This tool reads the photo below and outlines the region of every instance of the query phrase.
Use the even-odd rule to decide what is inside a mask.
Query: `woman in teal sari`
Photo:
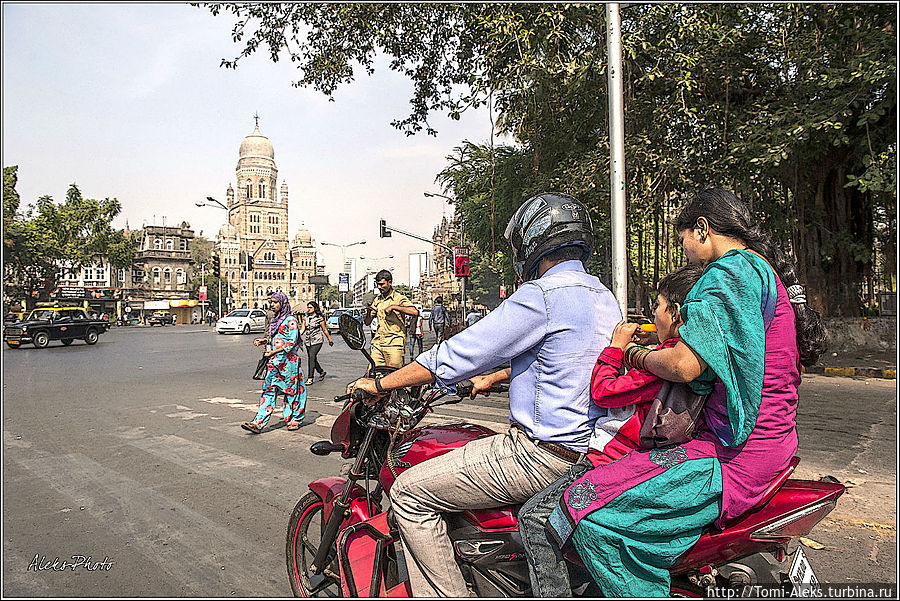
[[[681,445],[630,453],[616,462],[593,469],[567,489],[549,525],[561,544],[571,541],[605,596],[628,597],[667,596],[670,590],[669,567],[698,540],[706,526],[739,516],[756,504],[769,484],[788,465],[797,448],[795,422],[801,364],[812,365],[824,349],[824,332],[819,315],[808,307],[793,266],[754,221],[744,203],[725,190],[708,189],[691,199],[675,221],[688,262],[706,265],[703,275],[686,298],[682,312],[681,340],[675,347],[653,351],[634,345],[626,348],[626,361],[669,381],[689,382],[696,392],[711,392],[696,438]]]

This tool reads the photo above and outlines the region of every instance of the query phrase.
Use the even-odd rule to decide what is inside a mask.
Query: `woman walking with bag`
[[[297,430],[302,424],[306,400],[306,392],[302,379],[302,372],[300,366],[300,357],[296,350],[300,340],[300,329],[298,321],[290,312],[290,305],[286,295],[279,290],[270,296],[269,303],[274,314],[268,326],[268,337],[254,340],[255,346],[267,345],[263,355],[268,358],[267,371],[260,402],[260,407],[253,421],[241,423],[241,428],[258,435],[265,427],[275,407],[276,396],[279,391],[284,395],[283,417],[288,426],[288,430]]]
[[[312,385],[314,372],[319,374],[319,381],[323,381],[327,373],[321,366],[317,357],[324,342],[324,337],[327,337],[330,347],[334,344],[333,340],[325,325],[325,318],[317,302],[310,300],[307,304],[307,312],[304,320],[305,324],[303,334],[308,356],[308,378],[305,385]]]

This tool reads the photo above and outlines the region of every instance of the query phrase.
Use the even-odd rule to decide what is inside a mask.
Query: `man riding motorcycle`
[[[401,473],[389,493],[406,554],[411,587],[415,596],[467,597],[466,584],[455,562],[442,513],[522,503],[563,475],[587,450],[594,421],[601,410],[591,402],[589,386],[593,365],[622,316],[614,295],[583,267],[593,248],[592,225],[586,207],[571,197],[547,192],[528,199],[512,217],[504,233],[512,248],[514,267],[523,285],[495,310],[469,328],[420,355],[414,362],[379,379],[361,379],[349,385],[348,392],[358,388],[375,395],[399,387],[434,383],[445,387],[467,378],[475,382],[474,394],[509,379],[510,428],[504,433],[475,441],[442,456],[441,462],[423,462]],[[481,373],[510,361],[510,367],[480,378]]]

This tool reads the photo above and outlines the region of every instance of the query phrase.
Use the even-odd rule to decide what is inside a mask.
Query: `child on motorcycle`
[[[591,397],[595,404],[607,411],[597,419],[586,458],[573,466],[568,473],[523,505],[518,514],[520,533],[526,550],[533,597],[572,597],[567,569],[558,545],[546,529],[547,518],[565,490],[577,479],[593,467],[612,462],[639,447],[639,434],[642,423],[662,383],[661,379],[648,371],[632,368],[623,375],[619,375],[623,360],[623,350],[638,329],[638,324],[621,322],[615,329],[609,346],[602,351],[594,367],[591,380]],[[688,265],[672,272],[660,280],[654,320],[660,348],[672,347],[679,341],[678,330],[682,322],[680,308],[687,294],[701,276],[703,269],[700,265]]]

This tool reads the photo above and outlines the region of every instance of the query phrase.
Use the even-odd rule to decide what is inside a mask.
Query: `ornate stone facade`
[[[291,244],[288,228],[288,187],[284,181],[276,191],[278,173],[273,145],[260,131],[257,123],[254,131],[243,140],[240,146],[236,174],[237,190],[230,183],[226,192],[227,206],[227,222],[220,230],[216,240],[216,251],[221,261],[221,274],[231,289],[229,309],[244,306],[261,307],[271,293],[279,290],[287,293],[293,309],[298,309],[307,301],[315,298],[315,287],[309,283],[309,276],[316,274],[316,263],[314,241],[309,233],[302,225]],[[253,269],[247,271],[248,257],[252,257]]]
[[[455,278],[453,253],[435,243],[432,256],[433,269],[430,275],[422,276],[420,286],[427,291],[422,300],[430,306],[436,297],[442,296],[445,306],[451,307],[459,304],[460,292],[459,278]],[[455,221],[444,216],[440,224],[435,228],[432,239],[436,242],[451,247],[460,245],[461,233]]]

